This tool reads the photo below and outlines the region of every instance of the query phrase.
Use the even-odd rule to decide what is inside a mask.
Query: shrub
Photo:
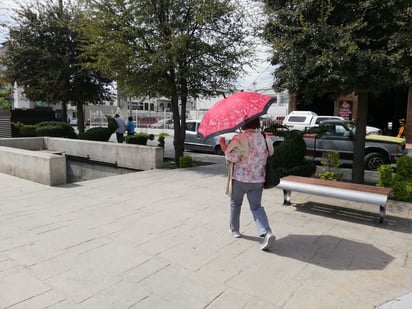
[[[194,163],[192,157],[188,156],[181,156],[183,157],[179,157],[179,166],[180,168],[184,168],[193,167],[194,165]]]
[[[147,145],[147,141],[150,140],[154,140],[154,136],[153,134],[149,134],[142,132],[140,132],[133,135],[127,136],[126,137],[126,143],[130,144]]]
[[[72,126],[65,122],[51,121],[47,122],[42,122],[35,125],[36,132],[36,136],[46,136],[57,137],[72,138],[76,138],[77,136]]]
[[[35,125],[24,125],[23,123],[19,122],[16,124],[14,124],[15,129],[14,130],[18,132],[16,135],[14,133],[13,136],[22,137],[35,137],[36,135],[36,129]]]
[[[400,181],[394,181],[393,184],[393,198],[396,200],[408,202],[412,202],[412,181],[410,180],[402,180]]]
[[[394,191],[394,199],[397,200],[409,202],[412,202],[412,157],[406,156],[402,156],[397,161],[397,167],[396,172],[393,178],[392,186]]]
[[[275,167],[278,174],[282,177],[289,175],[293,175],[309,177],[315,173],[316,169],[316,165],[311,161],[305,159],[306,151],[306,147],[305,143],[303,139],[303,133],[299,131],[293,130],[295,131],[289,131],[285,133],[285,139],[275,150],[274,154],[269,159]]]
[[[396,173],[393,173],[391,165],[383,165],[378,168],[378,173],[379,177],[378,186],[389,187],[393,187],[393,198],[396,200],[408,202],[412,202],[412,157],[407,156],[403,156],[397,160],[397,168]]]
[[[316,175],[320,178],[320,179],[336,181],[341,179],[343,175],[342,173],[338,173],[333,170],[334,168],[338,168],[341,164],[339,160],[340,157],[339,152],[335,151],[327,151],[329,152],[324,152],[322,155],[322,159],[321,163],[323,166],[322,171]]]
[[[107,116],[108,125],[108,129],[111,133],[112,135],[115,132],[118,127],[116,120],[112,117],[111,116]]]
[[[73,128],[69,124],[65,122],[53,121],[45,121],[47,122],[42,122],[35,125],[26,125],[20,122],[14,123],[12,124],[13,136],[18,137],[23,137],[46,136],[56,137],[71,138],[76,138],[77,136]]]
[[[111,132],[109,128],[101,127],[96,127],[88,130],[83,133],[79,134],[78,138],[84,140],[102,141],[107,142],[110,138],[113,133],[114,132]]]
[[[158,142],[159,142],[158,146],[164,148],[165,146],[165,139],[167,135],[168,137],[168,134],[166,133],[161,133],[158,138]]]
[[[402,156],[397,160],[396,165],[397,165],[396,178],[398,180],[408,180],[412,179],[412,157],[406,156]]]
[[[387,164],[383,165],[381,165],[378,169],[378,182],[377,186],[382,187],[392,187],[393,185],[393,171],[391,165]]]

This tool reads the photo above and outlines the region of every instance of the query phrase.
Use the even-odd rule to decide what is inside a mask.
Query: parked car
[[[314,127],[318,127],[322,121],[329,120],[340,120],[344,121],[345,119],[339,116],[325,115],[320,116],[313,112],[309,111],[293,111],[287,115],[283,121],[283,125],[288,127],[291,130],[300,130],[302,131],[306,129]],[[382,134],[382,130],[378,128],[370,126],[366,126],[366,133],[367,135],[371,134],[380,135]]]
[[[138,118],[136,122],[136,126],[139,127],[148,127],[158,122],[157,118],[155,117],[141,117],[143,118]]]
[[[161,119],[161,120],[154,124],[150,125],[151,128],[155,128],[172,129],[173,127],[173,120],[171,119]]]
[[[228,133],[213,137],[205,139],[198,134],[198,128],[200,124],[201,120],[187,120],[186,123],[186,128],[185,135],[186,135],[184,143],[184,148],[188,150],[196,151],[213,153],[223,155],[223,151],[221,149],[220,145],[219,140],[221,136],[225,137],[226,143],[228,144],[232,137],[237,133]]]
[[[354,139],[356,127],[351,121],[339,120],[326,120],[321,122],[320,126],[324,129],[318,134],[305,134],[304,139],[307,151],[307,156],[313,160],[319,162],[323,159],[323,153],[329,151],[339,151],[341,164],[352,164],[353,157]],[[385,164],[395,164],[397,159],[402,156],[407,155],[408,152],[406,148],[405,140],[403,139],[390,136],[369,134],[365,138],[365,155],[364,160],[366,169],[371,170],[377,170],[380,165]]]

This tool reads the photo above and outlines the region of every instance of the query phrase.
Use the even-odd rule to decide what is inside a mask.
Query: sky
[[[270,48],[262,42],[256,42],[256,58],[257,60],[253,67],[247,66],[245,68],[247,74],[239,79],[235,84],[238,90],[272,93],[271,87],[273,79],[273,74],[274,69],[269,60],[270,54]],[[5,41],[8,37],[8,32],[7,28],[1,26],[1,24],[11,24],[13,20],[12,21],[13,10],[17,9],[21,3],[31,3],[31,0],[0,0],[0,43]],[[244,12],[251,24],[258,24],[264,22],[261,6],[261,2],[256,0],[241,0],[246,8]],[[56,0],[47,0],[50,1],[58,1]]]

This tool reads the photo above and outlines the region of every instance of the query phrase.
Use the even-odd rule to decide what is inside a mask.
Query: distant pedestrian
[[[258,235],[264,238],[261,247],[262,250],[270,250],[275,240],[275,238],[269,225],[268,219],[265,211],[261,204],[263,189],[265,178],[265,168],[267,156],[273,155],[273,145],[269,138],[263,135],[259,129],[260,125],[259,118],[246,123],[242,128],[243,132],[234,136],[228,146],[226,145],[224,137],[220,139],[221,149],[225,152],[225,156],[228,163],[229,175],[227,193],[231,196],[230,205],[230,230],[233,237],[237,238],[241,237],[240,230],[240,218],[241,208],[244,196],[246,195],[249,202],[249,206],[254,219]]]
[[[127,134],[128,136],[130,135],[134,135],[135,133],[135,126],[136,128],[135,122],[134,122],[132,117],[128,117],[128,121],[126,125],[127,130]]]
[[[116,130],[116,134],[117,142],[119,143],[123,143],[124,141],[124,134],[126,130],[126,126],[125,121],[121,118],[120,118],[119,114],[116,114],[115,116],[115,120],[117,124],[118,128]]]

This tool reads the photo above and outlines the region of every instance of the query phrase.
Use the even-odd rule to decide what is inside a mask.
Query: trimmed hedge
[[[47,122],[42,122],[35,125],[26,125],[20,122],[14,123],[12,124],[13,128],[13,136],[18,137],[23,137],[46,136],[56,137],[71,138],[78,138],[73,128],[69,124],[65,122],[53,121]]]
[[[77,136],[72,126],[65,122],[51,121],[49,122],[42,122],[35,125],[36,129],[36,136],[44,136],[57,137],[72,138],[76,138]]]
[[[308,177],[312,176],[316,170],[316,165],[311,161],[305,159],[306,151],[306,145],[303,139],[303,133],[299,131],[295,130],[294,131],[284,132],[285,140],[278,146],[276,148],[274,154],[268,159],[271,161],[280,177],[283,177],[288,175],[292,175]]]
[[[377,186],[386,187],[393,187],[393,199],[399,201],[412,202],[412,157],[406,156],[402,156],[397,161],[397,166],[396,173],[393,172],[391,165],[382,165],[378,168],[378,172],[379,180]]]
[[[84,140],[101,141],[108,142],[110,138],[113,133],[109,128],[101,127],[96,127],[88,130],[78,135],[78,138]]]
[[[127,144],[131,144],[146,145],[148,140],[154,140],[154,136],[153,134],[149,134],[142,132],[140,132],[133,135],[130,135],[126,136],[125,140]]]

